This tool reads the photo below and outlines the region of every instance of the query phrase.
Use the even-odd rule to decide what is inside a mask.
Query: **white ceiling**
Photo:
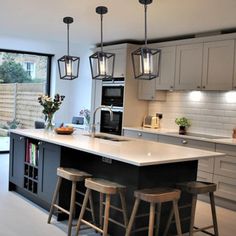
[[[70,31],[71,35],[70,40],[77,43],[98,43],[100,40],[100,18],[95,12],[96,6],[103,5],[108,6],[108,14],[104,16],[104,42],[129,39],[140,40],[144,39],[144,17],[143,6],[136,0],[38,0],[1,0],[0,13],[0,28],[1,36],[9,36],[41,40],[66,41],[66,25],[62,22],[63,16],[70,16],[74,17],[74,22],[71,26]],[[148,8],[148,38],[153,39],[183,35],[229,28],[236,28],[236,0],[153,0],[153,2]]]

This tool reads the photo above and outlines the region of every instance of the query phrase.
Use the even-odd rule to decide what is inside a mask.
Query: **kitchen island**
[[[127,186],[126,198],[128,206],[128,213],[130,213],[133,203],[133,191],[136,189],[163,186],[173,186],[178,182],[196,180],[198,160],[202,158],[215,157],[223,156],[225,154],[220,153],[154,142],[123,137],[102,135],[98,138],[91,138],[90,136],[75,132],[73,135],[59,135],[55,133],[49,133],[42,130],[11,130],[10,155],[9,190],[14,190],[43,207],[48,209],[56,183],[56,168],[60,166],[77,168],[89,172],[94,176],[111,180]],[[68,208],[70,195],[70,186],[65,182],[60,192],[59,204]],[[110,231],[112,235],[124,235],[124,230],[118,226],[111,224]],[[161,230],[162,231],[168,212],[169,206],[163,208]],[[184,204],[191,201],[191,197],[183,194],[179,204]],[[189,215],[190,209],[180,212],[181,217],[184,218]],[[188,227],[188,220],[182,223],[183,231],[187,231]],[[112,211],[111,215],[117,219],[121,217]],[[119,204],[118,199],[114,198],[114,204]],[[136,224],[144,223],[148,219],[144,219]],[[63,215],[59,214],[57,219],[63,219]],[[97,203],[97,197],[95,194],[95,206]],[[145,211],[145,204],[141,211]]]

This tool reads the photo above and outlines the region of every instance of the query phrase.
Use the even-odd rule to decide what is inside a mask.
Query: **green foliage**
[[[185,127],[189,127],[191,124],[190,120],[185,117],[179,117],[181,118],[177,118],[175,119],[175,123],[179,126]]]
[[[20,63],[17,63],[11,60],[7,61],[4,61],[0,67],[0,80],[4,82],[2,83],[20,83],[31,82],[31,78],[26,71],[25,71]]]

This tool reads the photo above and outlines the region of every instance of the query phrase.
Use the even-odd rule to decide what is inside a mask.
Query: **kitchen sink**
[[[130,141],[128,139],[120,138],[122,137],[117,138],[112,136],[108,136],[99,134],[95,134],[95,137],[93,138],[97,138],[106,140],[118,142],[125,141]],[[91,137],[91,134],[85,134],[83,135]]]
[[[198,133],[188,133],[184,135],[181,135],[177,132],[167,132],[167,134],[173,134],[178,135],[182,137],[187,137],[189,136],[202,138],[211,139],[225,139],[230,137],[217,136],[215,135],[202,134]]]

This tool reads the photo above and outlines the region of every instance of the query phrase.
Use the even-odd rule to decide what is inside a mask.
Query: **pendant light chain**
[[[147,47],[147,6],[148,5],[144,4],[145,18],[145,47]]]
[[[103,52],[103,14],[101,14],[101,52]]]
[[[69,57],[69,24],[67,24],[67,54]]]

